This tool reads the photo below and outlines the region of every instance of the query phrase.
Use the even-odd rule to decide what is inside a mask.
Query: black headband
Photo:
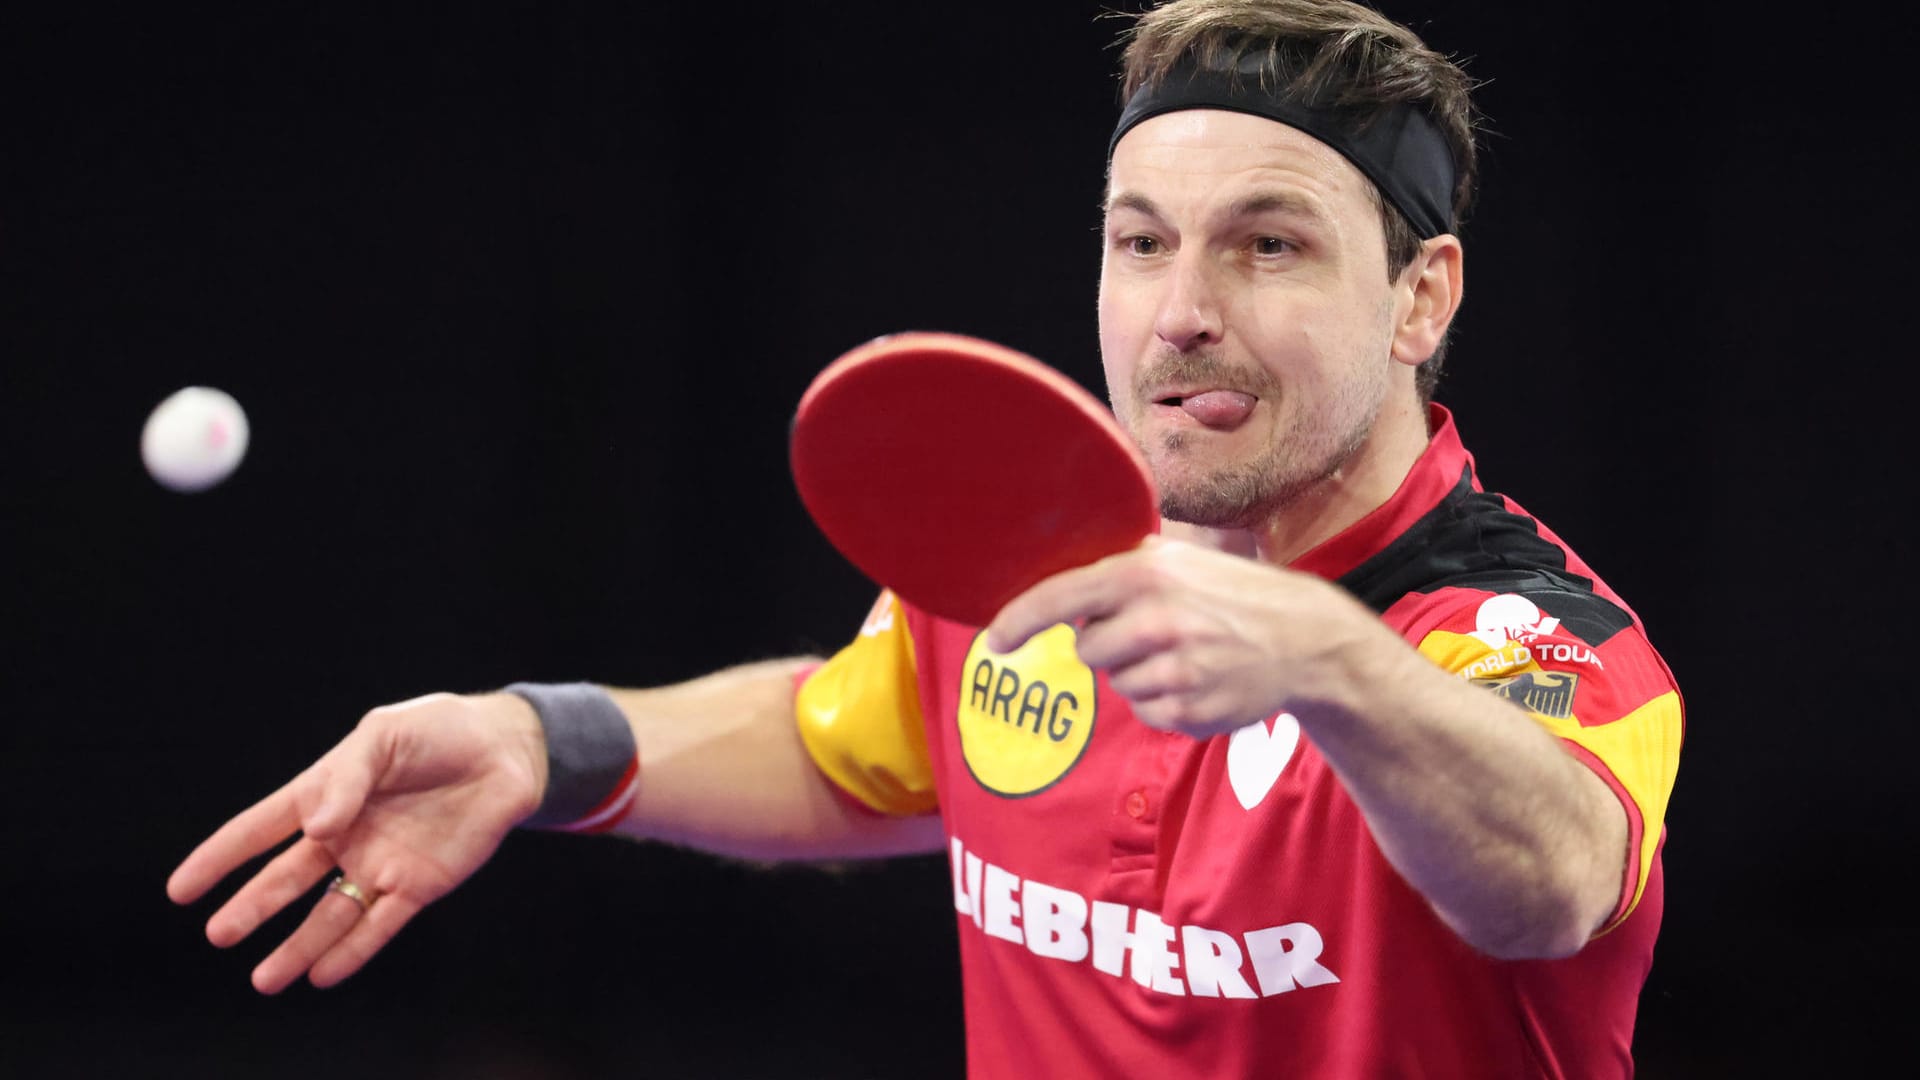
[[[1140,122],[1163,113],[1191,109],[1221,109],[1264,117],[1303,131],[1335,150],[1357,167],[1407,219],[1423,240],[1453,231],[1452,203],[1455,174],[1451,150],[1444,136],[1422,110],[1404,103],[1394,105],[1365,125],[1356,124],[1353,111],[1320,106],[1288,95],[1285,89],[1269,91],[1262,87],[1260,57],[1244,60],[1238,73],[1186,63],[1155,84],[1143,85],[1126,105],[1109,144],[1109,160],[1121,137]]]

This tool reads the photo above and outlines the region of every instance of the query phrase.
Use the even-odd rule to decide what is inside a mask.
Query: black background
[[[358,6],[310,2],[144,11],[41,4],[0,18],[0,393],[4,405],[5,677],[0,1072],[23,1076],[556,1077],[959,1076],[962,1041],[952,914],[940,860],[821,870],[735,866],[667,848],[525,834],[341,989],[257,997],[246,974],[291,919],[224,954],[199,936],[215,901],[177,910],[162,893],[167,872],[208,830],[319,755],[374,704],[527,678],[651,685],[746,659],[837,647],[865,613],[872,587],[812,530],[785,471],[786,423],[807,380],[844,349],[895,329],[951,329],[1020,347],[1099,389],[1093,305],[1102,163],[1114,102],[1114,31],[1091,4],[672,6],[584,3]],[[1642,1076],[1753,1076],[1847,1069],[1906,1042],[1914,962],[1910,569],[1911,125],[1901,47],[1913,28],[1860,10],[1791,24],[1648,6],[1396,3],[1385,8],[1467,63],[1490,121],[1481,205],[1465,231],[1471,283],[1443,390],[1486,479],[1550,522],[1637,608],[1686,692],[1690,724],[1667,839],[1668,913],[1637,1036]],[[233,392],[254,425],[250,456],[223,487],[191,497],[162,490],[142,472],[137,437],[153,404],[192,383]]]

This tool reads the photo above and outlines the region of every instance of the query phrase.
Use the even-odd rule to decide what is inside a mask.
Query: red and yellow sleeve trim
[[[796,720],[803,742],[817,767],[841,789],[870,809],[889,815],[904,816],[927,813],[938,809],[933,772],[926,745],[913,645],[899,602],[890,591],[882,593],[856,638],[827,662],[805,675],[796,696]]]
[[[1628,817],[1630,848],[1619,904],[1600,932],[1612,929],[1631,913],[1643,895],[1660,842],[1664,817],[1676,775],[1683,728],[1682,700],[1669,682],[1651,677],[1659,665],[1643,642],[1630,642],[1646,652],[1651,663],[1640,663],[1630,650],[1612,644],[1597,655],[1586,649],[1586,660],[1542,668],[1538,657],[1549,652],[1536,645],[1524,649],[1510,642],[1496,650],[1472,635],[1434,630],[1421,640],[1418,651],[1447,671],[1488,684],[1503,683],[1531,675],[1541,683],[1556,683],[1570,688],[1564,702],[1546,695],[1509,696],[1609,785],[1619,799]],[[1623,711],[1620,703],[1641,700]]]

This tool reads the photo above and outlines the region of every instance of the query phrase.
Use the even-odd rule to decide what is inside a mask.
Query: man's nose
[[[1182,252],[1174,261],[1156,320],[1155,331],[1160,340],[1182,353],[1198,346],[1218,343],[1222,334],[1221,304],[1216,277],[1220,269],[1211,265],[1202,252]]]

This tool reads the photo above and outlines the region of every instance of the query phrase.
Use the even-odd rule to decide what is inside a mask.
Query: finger
[[[309,973],[309,981],[318,988],[332,987],[356,973],[397,935],[400,931],[423,907],[402,896],[389,894],[378,897],[358,922],[313,965]]]
[[[363,723],[314,766],[318,779],[309,808],[302,818],[302,829],[308,836],[324,840],[342,833],[358,816],[373,785],[379,764],[386,754],[386,741],[380,738],[373,725]]]
[[[1119,580],[1134,552],[1128,552],[1056,574],[1033,586],[1002,608],[988,628],[988,648],[1003,654],[1015,651],[1034,635],[1054,625],[1110,615],[1126,597]]]
[[[1181,638],[1158,604],[1135,604],[1110,617],[1089,620],[1076,634],[1075,647],[1080,658],[1089,668],[1112,671],[1139,664],[1176,648]]]
[[[208,920],[206,931],[208,940],[217,947],[225,948],[243,940],[262,924],[313,888],[334,865],[334,858],[325,848],[309,838],[302,838],[263,867]]]
[[[177,903],[191,903],[239,866],[281,843],[298,830],[323,840],[344,831],[358,815],[372,786],[384,743],[365,725],[356,729],[317,762],[287,784],[233,818],[202,843],[176,869],[167,882],[168,895]]]
[[[1159,731],[1172,732],[1179,730],[1179,721],[1185,707],[1176,697],[1164,696],[1137,703],[1131,711],[1135,719],[1145,726]]]
[[[1182,734],[1202,740],[1228,734],[1263,718],[1257,715],[1247,716],[1236,712],[1229,701],[1216,694],[1194,691],[1167,691],[1133,702],[1131,711],[1136,720],[1149,728]]]
[[[255,968],[252,977],[253,986],[263,994],[277,994],[313,966],[316,961],[353,929],[355,924],[370,912],[363,910],[359,902],[347,896],[329,891],[320,897],[299,928]]]
[[[1198,680],[1191,665],[1178,655],[1161,653],[1148,656],[1140,661],[1109,669],[1107,673],[1109,687],[1136,707],[1134,711],[1170,696],[1189,696],[1197,689]]]
[[[313,785],[317,780],[309,770],[228,821],[194,849],[170,876],[167,886],[169,897],[178,904],[191,903],[239,866],[282,842],[298,829],[298,798],[303,787]]]

